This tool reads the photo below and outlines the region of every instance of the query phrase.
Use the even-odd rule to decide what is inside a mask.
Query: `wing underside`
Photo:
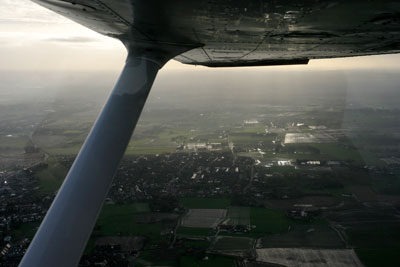
[[[306,64],[309,59],[345,57],[393,53],[400,53],[400,2],[391,0],[367,1],[348,0],[344,1],[328,1],[306,0],[299,1],[279,0],[251,0],[247,1],[231,0],[166,0],[162,1],[156,0],[140,1],[134,0],[33,0],[44,6],[100,33],[120,39],[141,42],[187,44],[199,47],[174,58],[183,63],[215,67],[232,66],[251,66],[287,64]]]

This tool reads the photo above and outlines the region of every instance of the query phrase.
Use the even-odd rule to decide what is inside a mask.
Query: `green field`
[[[261,135],[249,134],[231,134],[229,137],[229,141],[234,143],[237,144],[257,144],[260,142],[262,142],[266,144],[272,144],[272,141],[276,140],[276,136],[274,135]]]
[[[191,197],[187,197],[189,198],[181,198],[180,202],[185,208],[196,209],[222,209],[226,208],[231,205],[229,204],[231,203],[230,199],[225,197],[211,198]]]
[[[348,229],[346,232],[349,238],[350,244],[356,247],[361,248],[387,248],[400,247],[400,226],[396,225],[383,225],[377,225],[373,227],[354,229]]]
[[[12,236],[13,237],[13,241],[20,240],[26,238],[33,238],[40,224],[40,222],[30,222],[19,225],[19,227],[12,231],[11,237]]]
[[[137,213],[144,212],[149,212],[151,211],[148,203],[134,203],[136,204],[132,204],[134,209],[135,209],[136,214]]]
[[[141,252],[139,257],[135,261],[135,266],[169,266],[190,267],[194,266],[199,267],[212,267],[216,266],[221,267],[234,267],[235,265],[234,259],[220,255],[204,254],[205,253],[199,254],[203,256],[201,257],[192,255],[188,255],[184,252],[178,253],[175,251],[156,251],[145,251]]]
[[[243,127],[234,129],[234,133],[265,133],[265,127],[264,125],[259,123],[260,124],[251,125],[247,125]]]
[[[150,154],[154,154],[171,153],[176,151],[176,147],[169,147],[151,146],[135,146],[131,147],[128,147],[125,153],[125,155],[137,155]]]
[[[400,266],[400,256],[399,258],[400,246],[395,248],[385,248],[359,249],[355,249],[356,254],[362,262],[366,267],[396,267]]]
[[[346,147],[342,145],[335,143],[310,143],[308,144],[287,144],[285,150],[291,151],[295,151],[297,153],[291,152],[280,152],[273,154],[272,152],[268,152],[263,156],[266,158],[298,159],[321,160],[334,160],[353,161],[356,163],[362,163],[366,161],[376,161],[377,159],[373,157],[365,151],[361,151],[353,148]],[[304,146],[310,148],[310,150],[304,153]],[[315,150],[317,152],[311,152]]]
[[[251,238],[241,237],[231,237],[225,236],[227,237],[219,237],[213,245],[212,248],[214,250],[247,250],[253,248],[253,247],[255,240]]]
[[[226,224],[231,225],[249,225],[250,223],[250,208],[248,207],[242,207],[231,206],[228,210],[227,218],[225,222]]]
[[[176,145],[170,145],[172,144],[167,145],[153,144],[137,144],[133,142],[129,144],[125,153],[127,155],[153,154],[170,153],[176,151]],[[44,150],[51,155],[76,155],[79,151],[81,147],[81,143],[77,144],[69,144],[65,145],[46,148]]]
[[[288,231],[289,226],[296,224],[305,224],[307,223],[294,221],[288,218],[287,217],[284,211],[278,210],[274,210],[266,208],[258,207],[248,207],[249,211],[250,225],[254,228],[246,233],[220,233],[224,236],[228,236],[253,237],[263,237],[267,235],[274,234],[284,233]],[[243,214],[247,210],[244,208],[240,209]],[[239,217],[244,223],[246,217]],[[312,222],[318,224],[323,223],[319,221]],[[238,211],[237,207],[234,207],[235,213]],[[228,215],[229,218],[229,212]]]
[[[146,224],[136,223],[136,219],[139,213],[143,212],[150,211],[147,204],[139,203],[135,204],[115,205],[104,205],[97,222],[96,231],[97,234],[105,236],[118,235],[137,235],[154,237],[159,238],[162,230],[171,225],[164,223],[150,223]]]
[[[177,266],[177,261],[178,255],[159,255],[162,253],[158,253],[153,251],[142,251],[137,259],[135,259],[135,266],[153,266],[151,265],[158,266]]]
[[[75,145],[71,145],[59,147],[56,146],[43,149],[45,151],[49,154],[52,155],[56,156],[59,155],[77,155],[81,148],[81,144],[73,144]]]
[[[250,213],[250,218],[251,224],[256,227],[251,231],[251,235],[256,236],[264,236],[267,234],[274,234],[279,233],[286,232],[291,224],[290,218],[289,220],[283,211],[279,211],[262,208],[251,208]]]
[[[0,136],[0,151],[5,150],[3,151],[10,150],[8,151],[15,150],[23,150],[29,143],[30,145],[30,140],[28,136],[12,136],[10,137],[6,136]]]
[[[207,259],[200,259],[196,257],[192,256],[185,256],[181,257],[180,266],[183,267],[190,267],[194,266],[201,267],[232,267],[236,266],[233,258],[226,257],[219,255],[207,255]]]
[[[184,247],[187,248],[202,249],[206,249],[210,246],[210,242],[209,241],[201,240],[185,240],[184,243]]]
[[[349,238],[349,243],[357,248],[355,250],[360,259],[366,267],[389,267],[400,266],[400,260],[399,256],[400,248],[400,227],[397,225],[386,225],[382,224],[371,227],[366,227],[346,230],[346,233]]]
[[[291,248],[295,247],[324,248],[345,248],[345,244],[340,238],[336,231],[335,231],[328,225],[320,224],[322,225],[305,225],[295,224],[291,226],[290,231],[283,233],[275,234],[266,236],[261,239],[259,244],[264,248]],[[309,232],[310,229],[313,229],[313,231]]]
[[[211,229],[209,228],[203,228],[185,227],[179,227],[177,231],[178,236],[179,235],[190,236],[207,236],[212,234],[213,233]]]
[[[55,158],[49,158],[47,161],[48,167],[40,171],[35,174],[36,178],[38,178],[39,182],[39,194],[47,195],[52,194],[57,190],[58,190],[62,183],[68,171],[68,169],[63,165]]]
[[[282,173],[284,174],[296,172],[297,173],[305,172],[302,170],[298,170],[293,166],[272,166],[269,168],[269,172],[272,173]]]
[[[363,162],[363,160],[360,154],[359,150],[350,148],[343,147],[336,143],[332,144],[328,143],[330,144],[311,144],[311,147],[318,149],[320,152],[322,157],[326,159],[337,160],[352,160],[359,163]]]
[[[219,234],[223,236],[254,237],[263,237],[270,234],[286,233],[291,225],[322,225],[327,223],[323,220],[315,220],[311,222],[294,221],[287,217],[284,211],[257,207],[228,207],[228,213],[226,223],[232,225],[240,224],[245,225],[249,224],[254,228],[246,233],[232,233],[228,232]],[[186,207],[205,208],[226,208],[229,203],[225,198],[218,198],[219,202],[212,202],[213,199],[191,198],[185,198],[180,201],[185,201]],[[211,235],[214,233],[208,228],[179,227],[177,233],[181,235],[196,236],[206,236]]]
[[[130,142],[126,151],[126,155],[154,154],[171,153],[176,151],[176,148],[179,142],[187,141],[192,137],[194,133],[190,133],[190,129],[169,129],[155,128],[149,127],[151,128],[140,134],[133,135],[131,142]]]

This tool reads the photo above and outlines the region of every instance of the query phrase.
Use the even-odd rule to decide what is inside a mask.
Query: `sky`
[[[28,0],[0,0],[0,71],[19,70],[75,70],[79,71],[118,70],[122,68],[126,55],[125,49],[119,41],[99,34],[42,7]],[[400,69],[400,55],[382,55],[376,56],[336,59],[313,60],[306,66],[292,66],[272,67],[273,69],[290,70],[341,69]],[[170,70],[203,70],[207,68],[184,65],[172,59],[164,68]],[[271,67],[256,67],[260,69],[270,69]]]

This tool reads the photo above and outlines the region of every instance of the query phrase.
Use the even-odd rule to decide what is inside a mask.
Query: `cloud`
[[[17,0],[19,1],[11,0],[1,0],[0,19],[0,24],[22,24],[26,23],[35,24],[42,24],[55,23],[59,24],[72,23],[71,21],[44,8],[28,0]]]
[[[1,4],[0,15],[0,40],[3,47],[24,47],[28,48],[36,44],[51,43],[62,49],[62,46],[75,47],[88,44],[88,49],[95,47],[102,49],[113,49],[118,43],[83,26],[71,21],[28,0],[0,0]]]
[[[54,37],[45,39],[44,41],[56,42],[67,43],[86,43],[97,42],[100,40],[97,38],[88,37],[82,36],[71,36],[67,37]]]

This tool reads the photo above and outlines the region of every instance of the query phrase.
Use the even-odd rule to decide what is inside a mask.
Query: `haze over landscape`
[[[122,161],[79,266],[156,266],[241,266],[258,267],[282,265],[293,266],[303,263],[308,266],[399,266],[400,232],[399,222],[400,210],[400,55],[385,55],[368,57],[311,61],[308,66],[229,68],[214,69],[184,65],[175,61],[168,63],[159,73],[128,148]],[[0,266],[17,266],[118,77],[126,52],[119,42],[100,35],[27,1],[0,0],[0,154]]]

